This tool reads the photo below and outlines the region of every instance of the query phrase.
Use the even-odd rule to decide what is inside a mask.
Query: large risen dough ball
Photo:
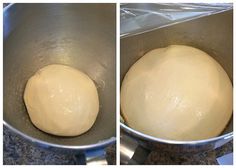
[[[54,64],[45,67],[37,71],[28,81],[25,89],[24,98],[25,103],[31,120],[35,126],[41,130],[51,134],[62,136],[74,136],[79,135],[87,131],[91,128],[95,121],[98,113],[99,107],[99,103],[97,90],[92,80],[85,74],[71,67],[67,66]]]
[[[129,126],[143,133],[160,138],[172,140],[199,140],[214,137],[220,134],[227,124],[232,114],[232,85],[230,80],[223,68],[211,57],[204,52],[198,49],[192,47],[179,45],[172,45],[166,48],[155,49],[147,53],[132,66],[126,75],[123,81],[121,91],[121,108],[123,116]]]

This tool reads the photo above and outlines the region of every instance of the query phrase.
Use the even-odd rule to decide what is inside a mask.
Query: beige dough
[[[223,68],[211,57],[203,51],[192,47],[180,45],[172,45],[166,48],[155,49],[147,53],[130,68],[123,81],[121,91],[121,108],[123,116],[129,126],[139,131],[149,135],[164,139],[173,140],[198,140],[207,139],[219,135],[224,129],[232,115],[232,85],[230,80]]]
[[[25,89],[24,96],[24,100],[31,120],[35,126],[41,130],[54,135],[65,136],[74,136],[79,135],[87,131],[91,128],[95,121],[99,110],[99,103],[97,90],[92,80],[85,74],[78,70],[68,66],[54,64],[45,67],[37,71],[28,81]]]

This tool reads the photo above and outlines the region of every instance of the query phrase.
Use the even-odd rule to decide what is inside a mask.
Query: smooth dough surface
[[[94,83],[87,75],[76,69],[68,66],[56,64],[52,64],[42,68],[35,73],[28,81],[25,89],[24,96],[24,100],[31,120],[34,125],[38,128],[43,131],[54,135],[63,136],[74,136],[79,135],[87,131],[91,128],[95,121],[99,110],[99,104],[98,95],[96,87]]]
[[[204,52],[198,49],[192,47],[181,45],[172,45],[165,48],[161,48],[150,51],[138,60],[128,71],[123,81],[121,91],[121,106],[122,114],[127,124],[132,128],[149,135],[164,139],[173,140],[199,140],[206,139],[217,136],[222,132],[230,119],[232,114],[232,99],[233,97],[232,84],[228,76],[222,67],[214,59]]]

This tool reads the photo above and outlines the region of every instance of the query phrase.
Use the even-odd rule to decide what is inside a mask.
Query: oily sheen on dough
[[[99,103],[97,90],[93,81],[85,74],[78,70],[68,66],[63,65],[53,64],[54,65],[49,65],[37,71],[28,81],[25,89],[24,96],[24,100],[31,120],[34,125],[38,128],[43,131],[54,135],[63,136],[74,136],[79,135],[87,131],[91,128],[95,121],[99,110]]]
[[[192,47],[181,45],[172,45],[165,48],[161,48],[150,51],[137,61],[128,71],[123,81],[121,91],[121,106],[122,114],[127,124],[131,127],[139,131],[149,135],[164,139],[173,140],[199,140],[206,139],[217,136],[222,132],[232,115],[232,85],[230,80],[223,68],[214,59],[204,52],[198,49]]]

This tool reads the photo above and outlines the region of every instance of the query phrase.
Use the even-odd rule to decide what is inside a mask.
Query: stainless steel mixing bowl
[[[121,45],[121,65],[120,74],[121,82],[130,67],[141,57],[147,52],[153,49],[158,48],[165,47],[171,44],[178,44],[189,45],[200,49],[206,52],[220,63],[228,74],[232,82],[233,80],[233,10],[203,17],[189,21],[179,23],[148,32],[136,35],[121,38],[120,47]],[[209,139],[196,141],[175,141],[149,136],[133,129],[121,122],[121,161],[126,165],[132,157],[139,144],[146,149],[156,150],[160,152],[164,151],[180,153],[195,153],[215,149],[225,144],[233,138],[233,116],[227,127],[222,134],[217,137]]]
[[[115,71],[116,23],[116,9],[115,4],[14,4],[4,8],[4,27],[3,70],[4,90],[3,94],[4,98],[4,111],[3,116],[5,125],[9,128],[29,141],[48,148],[83,150],[94,150],[103,148],[115,142],[116,130],[116,123],[115,92],[116,88]],[[76,68],[84,72],[92,78],[95,82],[99,93],[100,109],[96,122],[89,131],[79,136],[73,137],[60,137],[47,134],[34,127],[30,120],[25,107],[23,99],[24,88],[28,79],[39,69],[47,65],[55,63],[68,65]]]

